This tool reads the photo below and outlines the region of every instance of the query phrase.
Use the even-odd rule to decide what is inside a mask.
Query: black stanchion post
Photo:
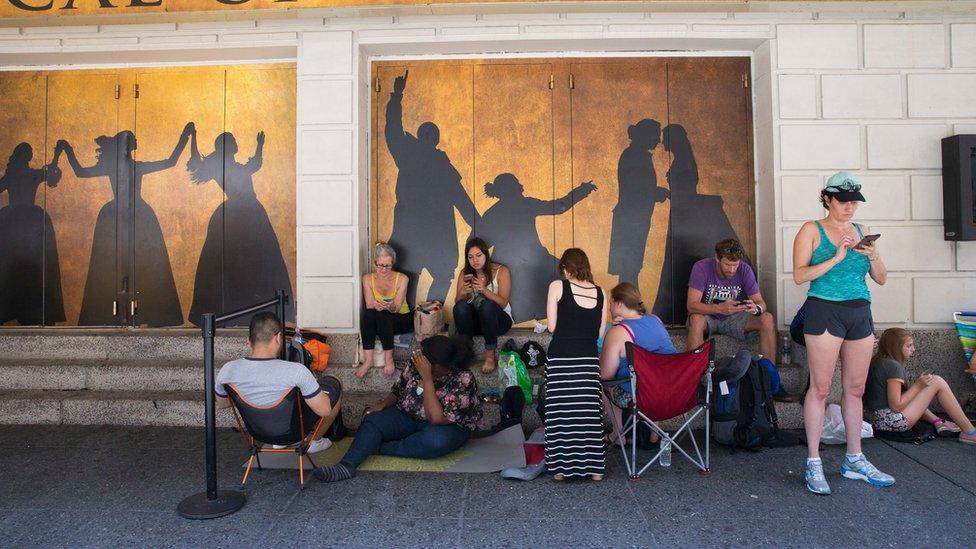
[[[287,293],[283,290],[278,290],[274,293],[277,299],[276,310],[280,325],[281,345],[279,352],[279,358],[282,360],[287,360],[287,354],[285,342],[285,305],[287,298]]]
[[[214,340],[216,325],[214,313],[206,313],[201,316],[204,345],[205,415],[206,491],[192,495],[182,500],[178,506],[178,511],[181,516],[191,519],[207,519],[221,517],[237,511],[245,504],[246,498],[243,492],[234,490],[218,490],[216,468],[216,437],[214,383]]]

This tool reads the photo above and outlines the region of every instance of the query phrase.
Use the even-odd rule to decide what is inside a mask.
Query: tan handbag
[[[414,310],[414,340],[417,345],[427,338],[443,332],[445,324],[443,310],[443,305],[438,301],[430,301],[417,304]]]

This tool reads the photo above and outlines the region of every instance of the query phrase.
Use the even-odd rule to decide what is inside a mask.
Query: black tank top
[[[603,291],[596,285],[596,298],[574,293],[575,285],[567,280],[563,280],[563,290],[561,298],[557,303],[557,320],[556,329],[553,335],[553,339],[583,339],[596,341],[599,336],[599,330],[602,322],[603,304]],[[581,307],[577,302],[573,295],[580,295],[584,300],[595,301],[596,305],[593,309]]]

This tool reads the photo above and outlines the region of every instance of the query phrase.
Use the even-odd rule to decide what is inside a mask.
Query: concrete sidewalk
[[[713,448],[713,474],[705,478],[676,456],[670,470],[654,466],[640,482],[628,482],[618,453],[610,454],[607,479],[600,483],[581,481],[558,483],[545,476],[528,483],[506,481],[492,474],[364,473],[350,481],[332,485],[313,482],[299,492],[294,471],[257,470],[248,486],[248,504],[235,515],[211,521],[188,521],[174,511],[181,498],[204,489],[201,429],[50,426],[0,426],[0,545],[7,547],[47,546],[98,547],[137,546],[168,547],[236,547],[258,545],[365,547],[451,546],[456,547],[708,546],[763,545],[782,547],[971,547],[976,514],[976,447],[940,439],[921,446],[865,440],[865,452],[879,468],[897,477],[896,486],[884,489],[840,478],[837,472],[844,447],[828,447],[823,454],[834,494],[826,498],[806,493],[801,477],[805,453],[800,447],[730,455],[724,448]],[[218,440],[218,469],[221,488],[236,488],[246,454],[236,433],[221,429]]]

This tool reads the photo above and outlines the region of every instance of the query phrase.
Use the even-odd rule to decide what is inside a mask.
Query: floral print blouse
[[[445,418],[452,423],[472,430],[479,429],[483,417],[477,382],[472,372],[465,370],[434,379],[434,384],[437,397],[442,406]],[[420,375],[412,363],[403,370],[401,376],[391,389],[396,401],[396,406],[406,414],[416,420],[427,421],[426,412],[423,405],[423,383]]]

